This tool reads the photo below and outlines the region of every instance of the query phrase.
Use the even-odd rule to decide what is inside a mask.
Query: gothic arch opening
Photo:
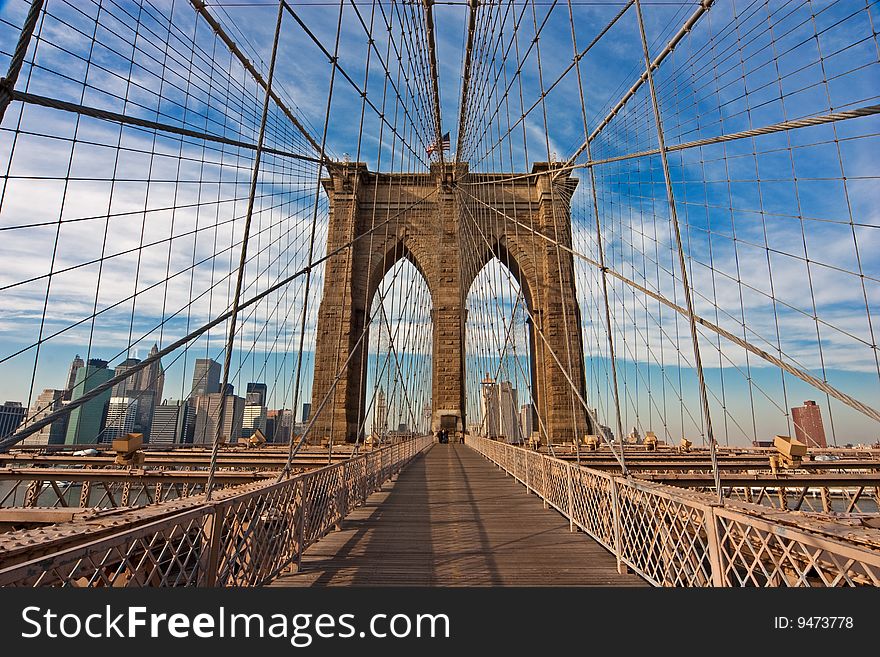
[[[531,316],[534,307],[528,282],[523,279],[519,264],[496,246],[491,257],[474,276],[466,297],[465,348],[465,371],[466,409],[469,433],[518,444],[526,442],[541,426],[534,350],[535,344]]]
[[[421,277],[430,291],[430,283],[433,272],[428,272],[422,262],[428,261],[423,252],[423,247],[404,234],[383,239],[381,235],[374,241],[378,243],[371,249],[369,255],[372,265],[370,269],[367,285],[367,299],[372,300],[379,289],[380,285],[384,283],[394,268],[403,261],[407,261]]]
[[[422,434],[430,431],[431,416],[432,346],[432,296],[423,272],[409,250],[401,243],[388,253],[387,259],[377,265],[376,272],[385,272],[372,286],[366,331],[367,357],[363,360],[362,391],[358,415],[362,434],[384,441],[397,435],[415,433]]]

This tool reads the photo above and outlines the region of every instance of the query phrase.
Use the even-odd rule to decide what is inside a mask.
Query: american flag
[[[450,133],[446,132],[442,137],[440,141],[440,147],[442,150],[446,150],[450,149]],[[431,155],[439,148],[437,142],[433,142],[426,149],[428,154]]]

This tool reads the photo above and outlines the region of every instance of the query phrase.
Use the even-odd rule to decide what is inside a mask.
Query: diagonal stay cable
[[[72,411],[160,360],[177,349],[189,343],[231,317],[231,309],[187,334],[126,370],[71,401],[64,408],[53,412],[0,440],[0,452],[5,451],[25,438],[39,431],[53,422],[67,415]],[[428,194],[402,209],[395,215],[364,232],[310,264],[279,281],[262,292],[239,304],[239,311],[252,306],[277,291],[288,285],[294,280],[312,271],[325,262],[347,249],[351,248],[354,243],[369,236],[372,232],[384,227],[401,214],[418,205],[435,193],[432,189]]]
[[[875,420],[880,422],[880,411],[800,369],[707,320],[698,315],[694,315],[695,321],[699,324],[818,389],[834,397],[848,406]],[[687,313],[686,309],[662,295],[643,286],[611,268],[607,268],[607,274],[636,290],[656,300],[685,317]],[[465,192],[475,200],[496,212],[505,216],[509,220],[542,239],[552,242],[552,239],[529,226],[487,204],[469,193]],[[601,265],[597,261],[570,247],[560,244],[560,248],[568,251],[574,256],[601,270]]]

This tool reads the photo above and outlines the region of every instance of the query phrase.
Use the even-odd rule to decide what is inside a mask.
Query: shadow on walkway
[[[495,586],[499,585],[540,586],[595,585],[646,586],[636,575],[618,575],[614,556],[583,533],[570,533],[568,521],[555,511],[544,509],[541,500],[471,449],[461,444],[436,445],[426,454],[410,463],[395,481],[388,483],[345,519],[342,531],[332,532],[305,552],[302,572],[278,578],[272,586]]]

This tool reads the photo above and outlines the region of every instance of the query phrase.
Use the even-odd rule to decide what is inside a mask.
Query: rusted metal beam
[[[8,454],[0,454],[0,466],[71,466],[104,467],[112,465],[115,460],[115,453],[106,453],[93,456],[51,455],[20,453]],[[286,463],[286,455],[280,453],[274,454],[260,454],[222,453],[218,458],[218,466],[223,467],[275,468]],[[144,455],[146,465],[173,467],[189,467],[208,466],[210,461],[210,453],[189,454],[157,453],[146,451]],[[327,465],[327,454],[298,454],[292,466],[306,468]],[[340,462],[350,457],[347,453],[334,454],[333,462]]]
[[[97,512],[90,509],[56,508],[48,508],[38,507],[34,508],[18,507],[0,509],[0,525],[31,524],[55,524],[63,522],[70,522],[76,519],[84,519],[94,516]]]
[[[351,469],[352,480],[336,476],[348,464],[334,464],[279,482],[265,480],[218,490],[210,501],[202,494],[137,508],[123,508],[101,511],[55,525],[0,534],[0,584],[28,582],[75,585],[83,578],[88,586],[90,576],[107,585],[116,585],[119,571],[107,572],[104,559],[113,549],[128,553],[129,549],[161,550],[181,545],[180,533],[170,537],[166,532],[181,528],[192,540],[187,549],[192,556],[205,548],[219,550],[218,554],[224,554],[228,547],[210,540],[234,541],[255,537],[258,524],[266,522],[292,524],[290,514],[301,503],[293,496],[286,498],[278,492],[289,492],[311,478],[317,479],[313,502],[337,494],[339,485],[362,486],[368,478],[378,485],[432,444],[431,437],[418,437],[404,444],[397,444],[355,457],[353,462],[364,467]],[[290,534],[284,532],[260,535],[259,540],[272,541],[276,549],[258,553],[264,557],[276,556],[282,567],[289,547],[282,544]],[[79,571],[69,579],[57,569],[98,554],[102,555],[91,572]],[[182,585],[177,579],[149,581],[136,579],[141,573],[122,573],[121,585]],[[276,572],[279,563],[253,566],[261,579],[252,582],[245,577],[231,580],[232,584],[262,583]],[[202,584],[219,574],[216,570],[207,577],[203,571],[197,581]],[[256,504],[264,513],[254,516],[251,504]],[[324,532],[327,518],[316,518]],[[204,531],[217,527],[213,538]],[[229,535],[220,528],[235,526]],[[337,491],[326,489],[332,481]],[[138,542],[148,538],[149,546]],[[113,569],[119,565],[114,561],[109,567]],[[161,543],[155,544],[151,541],[158,537]],[[51,572],[49,580],[43,578]]]
[[[189,511],[197,510],[205,504],[204,494],[171,501],[162,504],[145,506],[133,509],[124,507],[97,511],[75,517],[72,522],[31,530],[0,535],[0,551],[3,567],[40,556],[53,554],[67,547],[81,543],[84,537],[94,540],[129,529],[178,516]],[[214,496],[214,503],[265,486],[265,482],[218,490]]]
[[[741,487],[790,488],[807,486],[816,488],[828,486],[839,487],[862,487],[880,485],[880,473],[831,472],[811,473],[794,472],[790,473],[781,472],[777,475],[770,474],[726,473],[724,479],[725,486]],[[715,482],[711,473],[641,473],[638,478],[658,483],[681,487],[696,488],[713,487]]]
[[[207,470],[167,470],[145,469],[87,469],[65,468],[0,468],[0,481],[37,481],[56,482],[61,481],[82,482],[86,481],[113,482],[127,482],[141,484],[174,483],[205,483],[209,474]],[[277,476],[279,470],[218,470],[214,477],[220,482],[226,484],[241,484],[265,479]]]
[[[711,469],[712,465],[710,461],[703,459],[687,460],[666,460],[662,459],[648,460],[636,460],[631,463],[627,457],[627,468],[634,471],[685,471],[692,470],[696,471]],[[848,461],[804,461],[797,468],[813,471],[838,470],[880,470],[880,461],[859,459]],[[766,457],[751,459],[719,459],[719,467],[726,471],[763,470],[770,471],[770,466]],[[604,459],[598,460],[588,457],[584,457],[582,453],[580,462],[582,466],[605,470],[619,470],[619,464],[612,459]],[[563,457],[556,455],[561,460],[568,462],[575,462],[575,457],[567,455]]]

